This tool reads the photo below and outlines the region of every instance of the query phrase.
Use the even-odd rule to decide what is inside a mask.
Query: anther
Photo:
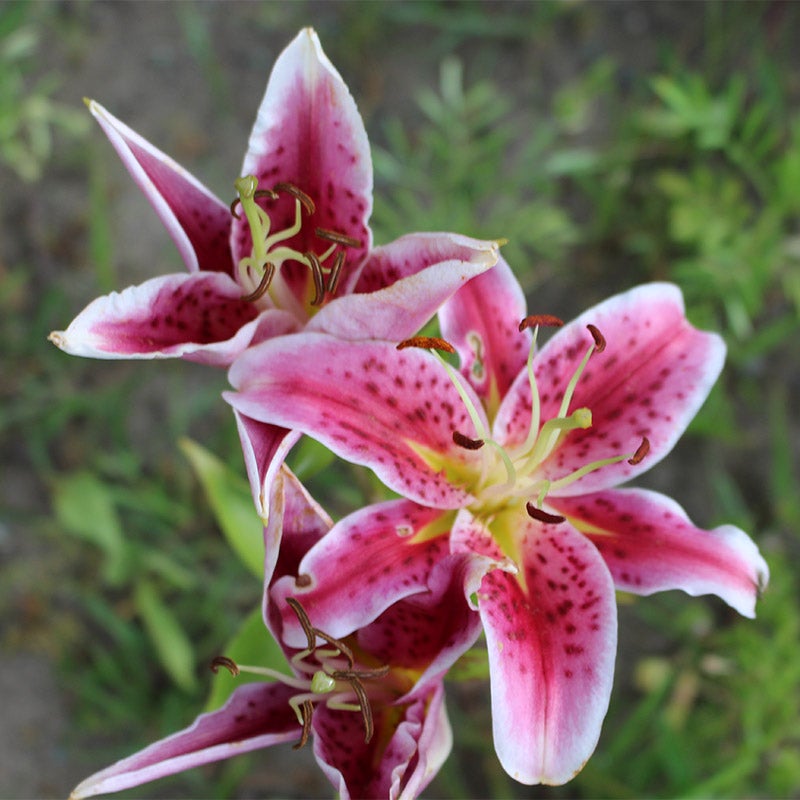
[[[236,207],[240,202],[240,198],[237,197],[231,202],[230,207],[230,212],[233,217],[238,220],[241,219],[240,215],[236,212]]]
[[[261,298],[267,292],[275,272],[275,265],[267,261],[264,265],[264,272],[258,285],[254,291],[249,294],[242,296],[241,299],[246,302],[253,302]]]
[[[300,713],[302,717],[302,731],[300,740],[293,745],[293,749],[297,750],[302,748],[307,742],[310,735],[313,712],[313,703],[309,700],[305,700],[300,705]]]
[[[273,187],[273,192],[278,192],[282,191],[291,195],[300,202],[308,215],[315,213],[315,205],[312,199],[303,191],[293,184],[286,182],[280,182]]]
[[[410,347],[439,350],[450,353],[455,353],[456,351],[453,345],[443,339],[438,337],[416,336],[401,341],[396,347],[398,351]]]
[[[539,508],[530,502],[526,502],[526,510],[529,516],[538,521],[548,524],[558,524],[565,521],[565,517],[560,515],[551,514]]]
[[[521,332],[528,328],[539,326],[542,327],[561,327],[565,323],[561,319],[553,315],[545,314],[539,314],[535,315],[530,315],[524,318],[519,324],[519,331]]]
[[[340,251],[337,253],[328,278],[327,292],[332,295],[335,293],[342,267],[345,261],[345,256],[344,252]]]
[[[360,240],[348,236],[332,230],[321,228],[315,228],[315,234],[320,238],[325,239],[344,246],[355,247],[361,247],[362,245]]]
[[[300,604],[295,598],[287,597],[286,602],[291,607],[298,619],[306,635],[309,651],[314,651],[316,644],[316,639],[315,630],[312,625],[308,616]]]
[[[597,327],[592,324],[588,324],[587,327],[594,340],[596,353],[603,352],[606,346],[606,341],[604,337]]]
[[[650,448],[649,440],[644,436],[641,443],[631,458],[627,460],[627,464],[635,465],[641,462],[649,452]]]
[[[482,439],[472,439],[457,431],[453,431],[452,438],[455,444],[467,450],[479,450],[486,442]]]
[[[253,199],[264,197],[271,200],[276,200],[278,197],[278,193],[272,190],[268,189],[258,189],[253,194]]]
[[[217,674],[220,667],[223,667],[229,671],[234,677],[239,675],[240,671],[236,663],[228,657],[224,656],[217,656],[211,661],[210,668],[213,673]]]
[[[317,255],[309,251],[303,254],[305,258],[309,261],[314,282],[315,292],[315,296],[311,303],[312,306],[320,305],[323,301],[325,292],[324,277],[321,263]]]

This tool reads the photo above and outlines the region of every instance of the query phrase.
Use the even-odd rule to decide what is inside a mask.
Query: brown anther
[[[270,262],[266,262],[264,266],[264,272],[258,285],[254,291],[240,298],[246,302],[253,302],[261,298],[267,292],[272,279],[275,273],[275,265]]]
[[[402,340],[396,347],[398,351],[410,347],[439,350],[450,353],[455,353],[456,351],[453,345],[441,338],[437,337],[417,336]]]
[[[229,671],[234,677],[239,675],[240,671],[236,663],[228,657],[224,656],[217,656],[211,661],[210,668],[214,674],[218,673],[220,667],[223,667]]]
[[[481,439],[472,439],[457,431],[453,431],[452,438],[455,444],[463,448],[470,450],[478,450],[486,443]]]
[[[371,739],[374,731],[374,727],[371,707],[365,690],[359,679],[351,673],[344,673],[340,676],[349,683],[357,696],[365,727],[365,742],[368,743]]]
[[[312,306],[320,305],[323,301],[325,292],[324,277],[321,263],[317,255],[309,251],[304,253],[304,257],[310,262],[311,270],[314,282],[315,292],[314,298],[311,302]]]
[[[561,319],[553,315],[545,314],[538,314],[525,317],[519,324],[519,331],[521,332],[528,328],[539,326],[542,327],[561,327],[565,323]]]
[[[310,586],[312,582],[311,576],[307,574],[299,574],[295,579],[295,583],[296,587],[300,588],[304,588]]]
[[[361,248],[362,244],[360,240],[332,230],[317,227],[315,230],[315,234],[320,238],[325,239],[344,246],[355,247]]]
[[[337,287],[341,271],[345,261],[345,255],[343,251],[338,251],[328,277],[327,292],[333,296]]]
[[[641,462],[649,452],[650,448],[649,440],[644,436],[641,443],[631,458],[627,460],[628,464],[635,465]]]
[[[314,651],[316,644],[316,637],[315,630],[311,624],[308,616],[300,604],[295,598],[287,597],[286,602],[291,607],[298,619],[306,635],[309,651]]]
[[[300,711],[302,718],[302,731],[300,740],[293,745],[293,749],[297,750],[302,748],[307,742],[310,735],[313,712],[313,703],[309,700],[305,700],[300,705]]]
[[[538,521],[548,524],[558,524],[565,521],[565,517],[560,515],[551,514],[536,506],[529,501],[526,505],[526,510],[529,516]]]
[[[606,346],[606,340],[598,328],[592,324],[588,324],[587,327],[594,340],[595,346],[595,352],[603,352]]]
[[[303,191],[293,184],[286,182],[280,182],[273,187],[274,192],[285,192],[291,195],[300,202],[308,215],[315,213],[315,205],[312,199]]]
[[[260,189],[255,191],[253,195],[254,199],[257,198],[265,197],[270,200],[277,200],[278,196],[277,192],[269,189]]]
[[[240,198],[237,197],[231,202],[230,207],[230,212],[233,217],[238,220],[242,218],[240,216],[236,211],[236,205],[240,202]]]
[[[382,678],[389,674],[390,668],[387,664],[376,668],[353,669],[344,671],[334,670],[330,674],[334,679],[354,677],[360,680],[368,680]]]

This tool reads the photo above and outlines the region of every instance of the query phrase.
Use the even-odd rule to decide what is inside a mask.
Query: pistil
[[[345,252],[336,248],[361,247],[361,241],[337,231],[314,227],[314,236],[330,244],[320,253],[310,250],[302,251],[280,244],[297,235],[302,229],[303,212],[310,217],[317,209],[311,197],[293,184],[285,182],[278,183],[271,189],[259,189],[257,177],[249,175],[237,179],[234,183],[238,196],[231,205],[231,213],[237,219],[241,219],[236,206],[242,207],[251,235],[251,254],[240,259],[237,266],[239,283],[248,290],[241,299],[250,302],[257,302],[268,292],[278,306],[296,307],[296,302],[280,277],[280,268],[284,262],[293,261],[307,267],[311,273],[314,292],[309,304],[313,307],[319,306],[324,302],[326,294],[334,294],[346,259]],[[295,214],[293,223],[285,229],[272,232],[270,217],[257,201],[261,199],[273,201],[282,193],[291,195],[295,202]]]
[[[296,599],[287,597],[287,602],[295,613],[306,635],[307,647],[294,655],[291,660],[292,666],[301,675],[289,675],[267,667],[238,664],[226,656],[218,656],[212,660],[211,669],[216,673],[221,666],[235,676],[244,672],[270,678],[299,691],[288,701],[302,727],[301,737],[294,749],[302,747],[307,741],[310,734],[314,703],[321,702],[334,709],[360,712],[364,722],[366,743],[371,740],[374,730],[373,717],[368,695],[362,682],[383,678],[389,674],[389,666],[373,668],[356,667],[355,655],[347,644],[312,626],[309,617]],[[317,646],[317,639],[322,639],[328,647]]]

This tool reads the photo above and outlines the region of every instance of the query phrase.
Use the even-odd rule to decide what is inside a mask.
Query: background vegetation
[[[454,680],[447,691],[457,748],[428,797],[788,797],[800,795],[800,639],[798,628],[800,389],[800,88],[796,43],[800,6],[786,3],[481,3],[477,2],[117,4],[74,2],[0,5],[0,210],[0,326],[3,380],[0,389],[0,672],[31,656],[54,670],[46,702],[63,720],[30,733],[23,755],[35,765],[31,784],[0,784],[0,794],[67,794],[74,780],[191,720],[208,698],[211,677],[204,665],[223,649],[260,597],[260,584],[230,549],[193,467],[201,456],[187,436],[215,455],[226,492],[241,492],[243,468],[231,415],[220,397],[225,374],[190,364],[89,362],[67,357],[44,341],[96,295],[182,267],[168,237],[81,106],[81,96],[91,95],[202,178],[222,198],[229,194],[273,59],[301,26],[312,24],[360,105],[373,145],[376,181],[373,227],[379,244],[410,230],[445,229],[510,240],[504,252],[521,279],[533,310],[572,317],[592,302],[646,280],[672,280],[683,288],[694,323],[721,331],[730,346],[727,370],[687,437],[642,483],[674,495],[703,527],[731,521],[752,533],[770,564],[773,580],[753,622],[739,618],[716,600],[672,593],[644,599],[621,597],[621,642],[612,704],[597,753],[574,782],[563,788],[519,787],[501,772],[491,746],[485,679]],[[153,796],[329,796],[306,756],[264,753],[147,787]],[[305,446],[292,461],[334,513],[343,514],[377,491],[369,475],[355,470],[343,495],[341,478],[318,450]],[[21,689],[3,703],[24,703],[30,674],[13,675]]]

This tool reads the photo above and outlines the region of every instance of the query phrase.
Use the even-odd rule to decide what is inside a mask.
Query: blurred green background
[[[741,619],[715,599],[670,594],[620,601],[620,644],[612,703],[597,751],[582,773],[565,788],[522,787],[505,777],[492,751],[485,679],[451,681],[447,690],[457,747],[427,797],[796,797],[800,795],[800,637],[798,633],[800,337],[800,5],[789,3],[537,3],[471,2],[119,3],[75,2],[0,4],[0,332],[2,336],[0,528],[0,796],[64,796],[86,774],[189,722],[206,702],[212,677],[206,668],[260,598],[260,583],[229,550],[189,459],[188,436],[221,458],[232,491],[241,491],[243,467],[231,414],[220,398],[225,373],[182,362],[93,362],[67,357],[45,341],[96,295],[183,267],[171,241],[80,101],[91,96],[189,169],[222,198],[231,196],[252,122],[275,57],[303,25],[313,25],[356,99],[371,137],[376,175],[374,229],[377,244],[412,230],[452,229],[478,237],[508,237],[504,253],[525,287],[531,310],[570,318],[607,295],[651,279],[676,281],[686,293],[690,319],[724,334],[730,350],[726,372],[686,438],[641,484],[672,494],[704,528],[731,521],[753,534],[771,566],[773,579],[753,621]],[[307,750],[265,752],[142,788],[128,796],[331,796]],[[337,516],[376,496],[375,481],[354,469],[345,492],[318,452],[302,447],[292,462]]]

